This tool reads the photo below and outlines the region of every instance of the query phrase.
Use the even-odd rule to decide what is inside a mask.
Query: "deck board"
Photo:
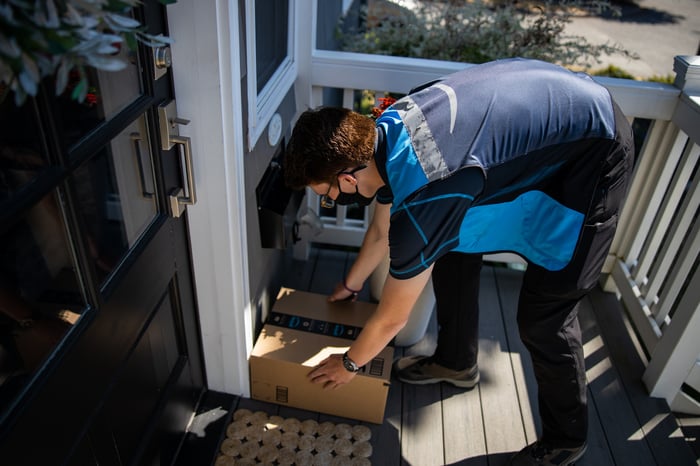
[[[401,461],[401,432],[402,410],[402,384],[397,382],[392,382],[388,396],[385,411],[385,415],[383,424],[379,425],[365,423],[372,431],[372,438],[373,450],[372,461],[378,465],[399,465]]]
[[[614,295],[596,289],[590,295],[591,310],[597,323],[598,332],[605,343],[614,342],[605,346],[611,360],[615,361],[614,366],[619,379],[620,386],[629,402],[637,422],[636,431],[632,433],[627,441],[637,444],[644,443],[654,458],[655,463],[660,465],[691,464],[697,459],[694,453],[687,446],[680,429],[678,419],[668,411],[668,407],[665,400],[649,397],[641,379],[646,365],[642,359],[641,351],[637,348],[626,327],[623,313],[609,312],[617,302]],[[620,335],[627,335],[627,338],[619,338]]]
[[[490,267],[484,267],[481,274],[480,307],[480,318],[479,341],[479,356],[481,379],[480,390],[488,455],[517,452],[526,445],[525,431],[522,420],[515,377],[513,373],[501,306],[498,295],[495,275]]]
[[[402,388],[402,410],[401,441],[402,465],[423,465],[428,466],[444,464],[443,435],[441,397],[440,385],[436,384],[426,385],[412,385],[404,384]]]
[[[480,304],[481,310],[479,362],[483,381],[472,390],[458,389],[446,384],[430,386],[411,386],[392,379],[383,425],[367,424],[372,430],[373,465],[426,465],[455,464],[473,466],[505,466],[513,453],[534,440],[540,428],[537,412],[536,391],[531,361],[519,338],[515,316],[522,272],[498,266],[485,265],[482,274]],[[644,364],[627,331],[618,302],[613,295],[596,290],[581,304],[581,318],[587,369],[590,419],[588,452],[577,466],[638,465],[672,466],[698,465],[698,453],[691,448],[691,439],[683,437],[678,418],[669,411],[665,401],[648,397],[640,378]],[[327,295],[344,275],[357,255],[351,250],[313,248],[309,261],[294,261],[284,286]],[[237,406],[287,416],[313,416],[320,420],[331,417],[241,398]],[[436,343],[437,325],[433,316],[424,339],[410,347],[396,349],[395,356],[432,353]],[[686,432],[697,432],[698,419],[685,416],[683,421]],[[369,292],[366,287],[359,297],[369,301]],[[358,422],[332,417],[335,422]]]
[[[637,445],[624,441],[637,424],[631,407],[622,390],[608,353],[600,335],[592,312],[590,300],[586,298],[580,303],[579,318],[583,338],[587,374],[590,421],[589,429],[591,440],[589,444],[590,455],[586,455],[584,464],[597,465],[614,465],[618,461],[624,461],[618,464],[654,465],[652,454],[645,445]]]
[[[536,414],[538,409],[537,395],[534,389],[536,385],[531,359],[520,338],[517,323],[517,313],[519,292],[522,281],[522,272],[504,267],[490,267],[496,279],[496,284],[509,351],[510,360],[516,384],[523,426],[527,445],[537,440],[537,433],[541,428],[539,418]]]
[[[470,462],[462,463],[472,466],[488,466],[486,440],[483,425],[483,418],[481,404],[480,389],[478,385],[469,391],[446,384],[442,384],[442,398],[445,463],[450,464],[462,461],[466,458],[471,458]]]

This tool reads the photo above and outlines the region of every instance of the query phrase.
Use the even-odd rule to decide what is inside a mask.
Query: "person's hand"
[[[347,289],[343,282],[338,282],[335,286],[332,294],[328,298],[329,302],[344,301],[349,300],[356,301],[358,294]]]
[[[320,363],[308,374],[308,378],[314,383],[321,384],[327,389],[330,388],[334,389],[351,381],[354,377],[355,373],[348,371],[344,366],[342,360],[342,354],[333,354]]]

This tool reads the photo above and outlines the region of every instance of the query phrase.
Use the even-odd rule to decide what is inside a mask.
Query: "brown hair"
[[[283,165],[286,184],[293,189],[301,189],[310,184],[328,182],[340,171],[368,162],[374,154],[375,126],[373,119],[347,109],[334,107],[322,107],[317,109],[305,111],[298,119],[287,147]]]

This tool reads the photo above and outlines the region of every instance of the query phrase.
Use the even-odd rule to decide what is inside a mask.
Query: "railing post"
[[[700,141],[700,127],[697,123],[700,116],[700,56],[675,56],[674,69],[677,74],[674,84],[681,90],[680,100],[688,103],[685,105],[678,105],[674,113],[673,120],[691,139],[697,143]]]
[[[674,59],[674,70],[676,74],[674,85],[687,94],[696,96],[700,95],[700,56],[676,56]]]
[[[297,110],[302,111],[313,106],[314,93],[311,76],[313,51],[316,45],[315,37],[317,14],[317,0],[297,0],[295,36],[295,59],[298,64],[298,73],[294,86],[295,98],[297,102]],[[293,245],[293,257],[298,260],[308,260],[310,253],[310,243],[309,236],[313,230],[310,223],[300,222],[299,227],[301,238]],[[311,208],[310,191],[308,190],[302,201],[305,205],[300,208],[305,212]],[[314,216],[315,212],[309,216]],[[303,213],[298,217],[303,217]]]

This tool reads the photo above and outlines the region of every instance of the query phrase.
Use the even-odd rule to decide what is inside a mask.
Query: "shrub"
[[[618,78],[629,79],[634,79],[634,76],[618,67],[614,65],[610,65],[606,67],[598,70],[593,71],[591,74],[595,76],[602,76]]]
[[[79,81],[72,91],[72,98],[82,102],[88,94],[88,83],[85,71],[86,67],[107,71],[118,71],[126,66],[126,58],[119,53],[123,44],[134,50],[138,41],[148,46],[160,46],[172,42],[169,38],[147,34],[144,27],[131,16],[131,9],[139,4],[139,0],[100,1],[66,0],[47,0],[34,2],[18,0],[0,2],[0,86],[5,92],[8,88],[15,93],[15,103],[20,106],[28,96],[36,96],[41,80],[48,76],[55,76],[55,95],[63,94],[72,72],[79,76]],[[171,3],[175,0],[159,0],[163,4]]]
[[[533,58],[574,67],[587,67],[601,63],[599,56],[617,54],[636,59],[637,55],[613,44],[592,45],[584,37],[565,34],[565,26],[571,22],[573,15],[585,11],[599,14],[605,10],[616,11],[606,2],[585,3],[581,0],[565,0],[555,3],[550,1],[522,6],[514,3],[490,4],[479,2],[460,2],[454,1],[423,2],[415,10],[395,9],[388,15],[364,12],[363,28],[345,28],[345,32],[339,34],[341,48],[347,51],[398,56],[416,57],[473,63],[481,63],[501,58],[518,57]]]
[[[628,79],[638,79],[626,71],[614,65],[608,65],[607,67],[590,72],[591,75],[596,76],[601,76]],[[662,83],[667,84],[673,84],[675,80],[674,74],[667,74],[669,75],[662,76],[654,75],[644,79],[645,81]]]

